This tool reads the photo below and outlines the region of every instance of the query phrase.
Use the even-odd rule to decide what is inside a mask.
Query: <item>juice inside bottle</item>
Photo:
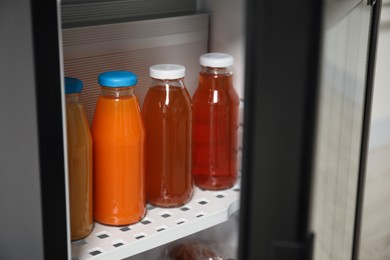
[[[215,57],[210,57],[209,63],[203,64],[202,70],[199,76],[199,85],[193,97],[193,148],[192,171],[196,185],[203,189],[214,190],[226,189],[231,187],[235,184],[237,177],[238,134],[238,128],[239,124],[238,117],[239,98],[233,87],[233,77],[230,67],[233,62],[233,60],[229,54],[231,62],[222,61],[222,65],[218,64],[218,58],[214,65]]]
[[[67,136],[68,158],[69,180],[70,213],[71,233],[71,240],[77,240],[86,237],[91,231],[93,226],[92,207],[92,138],[85,113],[82,106],[79,101],[80,93],[82,89],[82,81],[72,78],[65,78],[66,100]]]
[[[121,85],[128,86],[125,84],[135,85],[136,79],[132,81],[127,78],[137,77],[132,73],[119,71],[121,72],[108,72],[99,76],[99,82],[102,86],[102,93],[98,98],[92,125],[92,132],[94,144],[94,216],[96,221],[109,225],[125,225],[137,222],[145,215],[144,166],[144,129],[137,98],[133,93],[133,87],[122,87]],[[103,76],[107,76],[108,80],[104,80]]]
[[[193,187],[193,182],[191,172],[191,101],[182,79],[184,76],[184,67],[177,65],[156,65],[151,67],[152,84],[146,96],[144,103],[142,112],[144,120],[146,132],[146,161],[145,168],[147,201],[152,204],[162,207],[174,207],[182,205],[189,201],[192,195]],[[175,74],[168,76],[165,72],[167,71],[172,73],[172,70],[177,70]]]

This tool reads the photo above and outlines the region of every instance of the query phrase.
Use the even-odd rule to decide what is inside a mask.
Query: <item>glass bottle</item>
[[[93,203],[92,198],[92,138],[85,113],[80,101],[80,93],[83,87],[82,81],[78,79],[66,77],[65,80],[66,106],[67,130],[68,163],[69,175],[69,188],[70,208],[71,240],[76,240],[81,239],[89,235],[92,230],[93,225],[92,208]]]
[[[200,56],[200,62],[202,68],[199,77],[199,85],[193,97],[193,139],[192,171],[195,184],[202,189],[211,190],[218,190],[230,188],[235,184],[237,177],[238,133],[239,122],[238,119],[239,99],[238,95],[233,87],[233,79],[232,66],[234,61],[232,56],[224,53],[210,53]]]
[[[154,205],[162,207],[175,207],[183,205],[191,199],[193,188],[193,182],[191,172],[191,139],[192,123],[191,100],[184,83],[185,67],[180,65],[168,64],[155,65],[150,67],[151,86],[146,95],[142,111],[146,132],[146,145],[145,149],[146,159],[145,169],[146,183],[146,191],[147,201]]]
[[[92,134],[94,142],[94,219],[101,223],[115,226],[132,224],[141,220],[145,213],[144,165],[144,128],[137,97],[132,93],[137,81],[137,77],[134,73],[126,71],[113,71],[100,74],[98,80],[101,87],[101,93],[98,99],[92,125]]]

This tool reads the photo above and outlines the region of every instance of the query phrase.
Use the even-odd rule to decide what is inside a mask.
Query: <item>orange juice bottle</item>
[[[69,175],[70,218],[71,226],[71,240],[77,240],[86,237],[92,230],[93,225],[92,208],[92,138],[84,110],[79,100],[81,91],[83,87],[82,82],[78,79],[66,77],[65,80],[66,104],[67,132],[68,161]]]
[[[151,86],[146,95],[142,111],[146,132],[146,161],[145,168],[147,201],[152,204],[162,207],[174,207],[182,205],[189,201],[192,195],[193,187],[193,183],[191,171],[191,101],[183,81],[185,73],[185,69],[182,65],[163,64],[150,66],[150,75],[152,79]]]
[[[193,96],[193,159],[192,171],[195,184],[202,189],[213,190],[218,190],[230,188],[235,184],[237,177],[238,135],[239,120],[238,122],[239,98],[233,87],[233,75],[231,67],[234,61],[232,56],[224,53],[209,53],[201,56],[200,61],[202,68],[199,77],[199,85]]]
[[[96,221],[109,225],[128,225],[139,221],[145,214],[144,164],[144,128],[137,98],[133,93],[133,89],[137,81],[137,77],[134,73],[126,71],[112,71],[100,74],[98,80],[101,87],[101,93],[98,99],[92,125],[92,134],[94,142],[94,217]]]

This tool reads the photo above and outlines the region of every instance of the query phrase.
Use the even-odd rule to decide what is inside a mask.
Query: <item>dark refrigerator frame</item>
[[[247,4],[245,116],[242,191],[240,215],[240,234],[239,259],[311,259],[313,235],[309,229],[312,166],[315,147],[316,116],[318,97],[318,79],[323,22],[323,1],[281,1],[248,0]],[[42,230],[43,240],[34,242],[37,246],[31,251],[20,251],[26,258],[43,253],[45,259],[67,259],[69,255],[66,212],[64,154],[61,85],[62,76],[59,52],[58,2],[48,1],[44,6],[39,1],[15,1],[7,0],[0,3],[0,15],[17,10],[20,23],[15,25],[14,31],[0,29],[1,33],[8,32],[7,41],[18,43],[19,36],[28,31],[32,34],[30,39],[23,47],[23,51],[33,54],[15,62],[22,65],[31,62],[31,85],[11,90],[7,94],[16,95],[24,89],[34,89],[36,106],[36,118],[24,127],[37,127],[39,178],[32,176],[28,181],[40,186],[41,204],[36,209],[43,217],[35,223]],[[377,34],[381,1],[377,1],[373,8],[368,56],[364,124],[360,162],[359,183],[353,259],[357,259],[362,201],[370,117]],[[0,258],[16,259],[15,251],[20,247],[12,241],[2,243]],[[2,163],[4,172],[16,163],[23,164],[24,158],[16,158],[3,151]],[[15,210],[6,199],[24,191],[14,190],[4,194],[0,201],[4,210]],[[26,191],[16,214],[23,214],[27,221],[29,214],[22,209],[31,203],[30,194]],[[4,86],[14,86],[18,75],[4,75],[1,70]],[[7,132],[8,136],[2,136],[1,142],[8,145],[20,136]],[[1,230],[9,231],[6,224],[13,218],[7,218],[0,224]],[[11,55],[1,59],[1,64],[11,64]],[[4,101],[0,106],[2,110],[9,109],[13,105]],[[22,246],[29,241],[21,241]],[[2,178],[1,182],[9,181]]]
[[[321,54],[321,44],[323,40],[325,5],[333,10],[336,16],[353,8],[362,1],[347,0],[343,1],[309,1],[272,2],[266,1],[248,1],[247,12],[247,28],[245,108],[245,125],[242,184],[239,259],[306,260],[312,259],[315,236],[309,227],[311,205],[313,169],[316,147],[315,138],[317,118],[319,86],[319,74]],[[363,126],[359,164],[358,183],[352,255],[352,259],[358,259],[366,164],[368,145],[377,42],[381,5],[381,1],[366,1],[367,5],[372,6],[367,57]]]
[[[277,3],[268,1],[248,1],[247,12],[247,31],[245,99],[243,170],[242,183],[240,241],[249,240],[240,244],[240,259],[310,259],[313,236],[309,230],[310,194],[313,162],[319,85],[318,81],[322,24],[322,1],[286,1]]]

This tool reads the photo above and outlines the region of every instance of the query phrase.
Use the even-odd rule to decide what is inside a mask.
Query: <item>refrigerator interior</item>
[[[244,106],[244,47],[245,43],[244,26],[244,1],[201,0],[203,1],[172,1],[162,4],[163,1],[148,1],[143,4],[139,1],[114,1],[110,2],[62,1],[62,31],[64,75],[81,79],[85,85],[80,99],[86,112],[89,123],[91,123],[99,90],[97,83],[97,75],[101,72],[109,70],[129,70],[135,72],[139,77],[135,92],[139,99],[141,108],[148,88],[150,80],[148,72],[149,66],[160,63],[172,63],[181,64],[186,67],[185,83],[189,93],[193,94],[197,86],[197,76],[199,72],[199,55],[208,52],[223,52],[231,54],[234,58],[234,86],[240,98],[239,161],[242,155],[243,112]],[[202,240],[217,243],[231,254],[227,257],[236,257],[238,244],[238,231],[240,180],[232,189],[216,192],[209,192],[196,189],[192,201],[183,207],[172,209],[162,209],[148,206],[145,218],[139,224],[118,228],[112,228],[96,223],[91,235],[84,239],[72,243],[72,259],[103,259],[110,257],[121,259],[127,257],[131,259],[161,259],[168,242],[182,238],[186,240]]]

